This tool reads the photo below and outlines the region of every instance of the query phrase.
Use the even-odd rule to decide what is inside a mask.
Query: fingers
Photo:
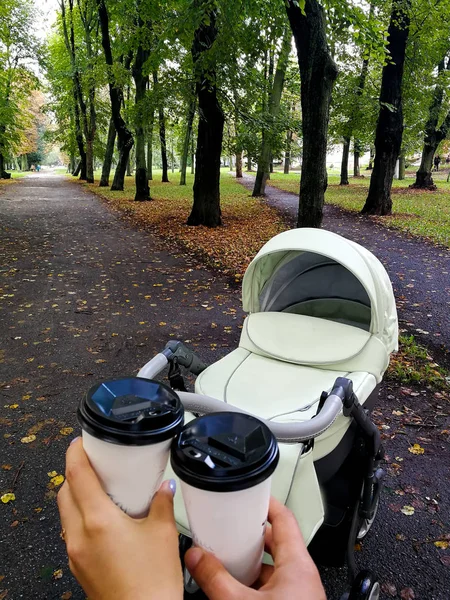
[[[189,549],[185,556],[185,565],[195,581],[202,589],[210,600],[220,600],[224,598],[228,600],[237,600],[241,598],[249,598],[251,594],[255,593],[244,586],[231,576],[216,557],[200,548],[197,547]]]
[[[271,524],[271,530],[266,537],[266,543],[277,566],[286,563],[293,562],[304,556],[309,558],[309,556],[297,522],[294,516],[290,510],[276,499],[272,497],[270,502],[268,519]]]
[[[174,511],[174,504],[173,499],[176,487],[174,480],[164,481],[158,491],[154,496],[151,505],[149,515],[147,519],[148,522],[169,523],[175,526]]]
[[[98,512],[101,508],[111,505],[115,506],[104,491],[93,469],[83,448],[81,438],[70,445],[66,455],[66,479],[70,487],[70,491],[74,501],[83,516],[93,511]]]
[[[67,535],[78,527],[81,521],[81,516],[73,500],[69,486],[66,480],[57,495],[57,500],[62,529],[65,533],[65,540]]]

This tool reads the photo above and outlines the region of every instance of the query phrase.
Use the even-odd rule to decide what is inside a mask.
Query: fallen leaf
[[[55,471],[52,471],[47,473],[50,478],[52,478],[58,475],[59,474]]]
[[[403,412],[398,410],[394,410],[393,412],[392,410],[392,414],[396,416],[400,416],[404,414]]]
[[[396,597],[397,595],[397,590],[395,585],[391,583],[385,582],[381,584],[381,591],[387,595],[392,597]]]
[[[408,516],[409,516],[413,515],[415,511],[414,507],[406,505],[401,509],[401,511],[402,513]]]
[[[441,556],[440,559],[442,564],[448,567],[450,567],[450,555],[444,555],[446,556]]]
[[[67,436],[73,433],[73,431],[74,431],[72,427],[65,427],[60,430],[60,434],[64,436]]]
[[[106,360],[102,359],[98,359],[94,362],[97,364],[101,364],[106,363]]]
[[[418,444],[414,444],[413,446],[408,448],[408,451],[413,454],[415,455],[419,455],[424,454],[424,448],[423,448]]]
[[[448,548],[450,544],[450,542],[448,541],[438,540],[440,541],[435,541],[434,544],[437,548],[444,549],[444,550]]]
[[[21,437],[21,442],[25,444],[31,443],[32,442],[36,440],[36,435],[33,434],[22,438]]]
[[[4,600],[7,597],[8,591],[6,588],[5,590],[1,590],[0,593],[0,600]]]
[[[404,589],[400,591],[400,598],[403,600],[415,600],[415,594],[411,587],[410,589],[408,586],[408,588],[404,588]]]
[[[17,409],[19,406],[16,402],[15,404],[9,405],[9,408],[13,409]]]
[[[61,597],[61,600],[70,600],[72,597],[72,592],[68,591],[66,592],[64,592]]]
[[[63,573],[62,569],[58,569],[53,572],[53,579],[58,580],[56,579],[61,579],[63,575]]]
[[[8,470],[8,471],[12,469],[12,465],[8,464],[4,464],[0,467],[4,470]]]
[[[13,527],[13,528],[18,526],[19,525],[19,521],[17,520],[16,520],[11,523],[11,527]]]
[[[60,485],[64,482],[64,478],[65,479],[63,475],[57,475],[53,477],[52,477],[50,481],[56,487]]]
[[[5,504],[11,501],[14,501],[16,498],[14,493],[5,493],[0,497],[1,501]]]

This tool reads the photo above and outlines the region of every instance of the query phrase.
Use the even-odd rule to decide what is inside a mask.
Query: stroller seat
[[[363,404],[379,381],[388,363],[388,356],[384,345],[368,332],[351,326],[314,317],[284,313],[266,312],[250,314],[245,320],[238,348],[206,369],[196,380],[196,392],[213,397],[238,407],[256,416],[283,422],[309,420],[316,414],[321,394],[325,390],[330,390],[337,377],[347,377],[352,380],[355,392]],[[350,423],[349,419],[341,418],[315,441],[314,460],[322,458],[337,445]],[[326,442],[332,438],[331,446]]]

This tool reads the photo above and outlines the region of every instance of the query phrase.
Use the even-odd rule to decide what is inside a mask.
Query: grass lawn
[[[192,206],[194,176],[188,173],[186,186],[179,186],[179,172],[169,173],[170,183],[161,183],[161,171],[156,170],[150,183],[152,202],[137,202],[133,200],[135,191],[134,177],[126,177],[124,192],[111,192],[109,188],[99,188],[97,184],[83,184],[105,200],[116,209],[140,225],[148,226],[167,239],[172,240],[189,251],[196,254],[204,263],[240,280],[250,260],[267,240],[286,228],[276,210],[267,206],[258,199],[251,198],[250,193],[232,178],[228,176],[228,169],[224,168],[222,172],[221,187],[221,203],[223,227],[213,229],[204,227],[190,227],[185,224]],[[101,173],[96,171],[95,178],[98,183]]]
[[[447,172],[440,172],[434,178],[439,190],[435,192],[409,190],[409,186],[415,181],[411,173],[402,181],[394,180],[392,193],[393,203],[393,215],[388,217],[376,217],[380,222],[415,235],[426,237],[433,241],[450,247],[450,183],[446,183]],[[339,186],[339,175],[332,172],[329,176],[329,184],[326,194],[326,202],[337,205],[342,208],[351,211],[359,212],[364,204],[370,180],[370,176],[354,180],[350,178],[350,186]],[[298,194],[300,177],[299,173],[284,175],[281,171],[271,174],[270,184],[280,189]]]

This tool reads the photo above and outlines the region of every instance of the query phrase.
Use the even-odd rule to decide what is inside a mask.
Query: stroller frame
[[[360,595],[367,591],[380,589],[375,577],[370,571],[357,572],[354,549],[362,523],[366,524],[364,536],[374,520],[379,500],[384,472],[380,467],[384,454],[379,432],[369,416],[376,389],[362,407],[353,390],[353,382],[349,379],[338,376],[330,393],[323,392],[318,405],[316,416],[308,422],[285,424],[265,421],[280,440],[280,429],[289,429],[288,440],[304,443],[303,453],[314,445],[314,439],[332,425],[338,413],[351,418],[352,423],[337,447],[327,456],[317,461],[314,465],[323,494],[325,507],[325,520],[315,535],[308,548],[316,564],[328,566],[341,566],[347,563],[351,591],[345,593],[342,599],[371,600],[377,595]],[[208,366],[192,351],[181,342],[171,340],[166,346],[162,353],[158,354],[140,370],[138,376],[152,379],[169,364],[168,378],[171,388],[177,391],[186,409],[196,415],[223,410],[242,410],[214,399],[187,392],[180,366],[197,376]],[[193,542],[188,536],[180,534],[180,555],[184,569],[183,555]],[[194,599],[204,597],[199,593],[187,592],[186,598]],[[292,426],[297,425],[297,440],[293,438]],[[185,580],[187,591],[192,583],[189,576]],[[358,479],[353,476],[355,472],[362,474]],[[281,441],[287,440],[281,431]]]

